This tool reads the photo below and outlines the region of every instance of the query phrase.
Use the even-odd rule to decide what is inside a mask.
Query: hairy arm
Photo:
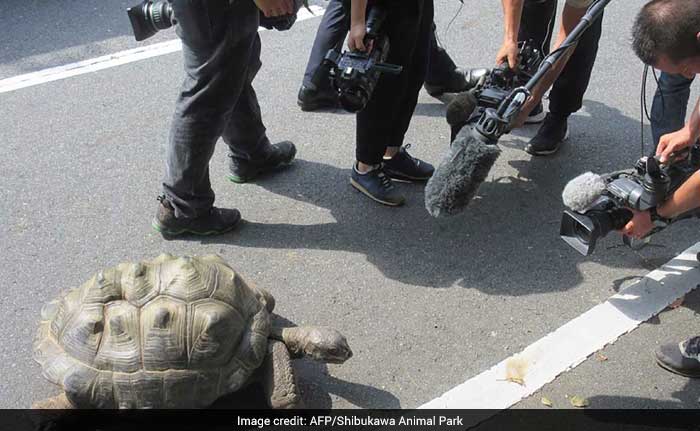
[[[502,0],[502,5],[504,17],[503,22],[504,32],[503,43],[496,56],[496,63],[500,64],[507,61],[511,69],[517,68],[517,51],[518,35],[520,27],[520,22],[522,15],[524,0]]]
[[[691,145],[699,139],[700,135],[700,100],[698,100],[685,127],[675,132],[665,135],[660,138],[656,153],[660,156],[661,162],[665,162],[672,153],[676,153]]]
[[[694,209],[700,207],[700,170],[694,174],[684,183],[677,190],[669,199],[657,208],[657,213],[661,216],[667,218],[672,218]]]

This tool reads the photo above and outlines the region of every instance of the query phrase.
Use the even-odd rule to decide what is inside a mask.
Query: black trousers
[[[182,40],[185,77],[176,105],[166,152],[166,172],[163,186],[166,197],[175,209],[177,217],[195,217],[207,213],[216,199],[209,180],[209,164],[217,141],[221,136],[234,156],[246,159],[260,158],[270,146],[252,82],[261,66],[260,57],[261,42],[258,34],[259,12],[253,1],[238,1],[230,5],[228,0],[173,0],[172,5],[178,24],[177,33]]]
[[[599,42],[602,31],[602,16],[595,21],[583,35],[579,43],[559,77],[555,82],[549,96],[549,109],[551,113],[561,116],[567,116],[577,111],[581,108],[584,95],[588,86],[597,54]],[[537,45],[542,46],[545,54],[549,53],[551,40],[556,20],[557,0],[525,0],[518,38],[519,41],[534,40]]]
[[[388,2],[391,8],[384,28],[391,45],[388,62],[403,66],[403,72],[398,75],[383,74],[378,83],[372,98],[365,109],[357,114],[356,143],[356,156],[357,160],[370,165],[380,164],[387,147],[397,147],[402,145],[417,103],[419,92],[425,80],[433,25],[433,0],[413,0],[401,2]]]
[[[312,86],[312,80],[328,51],[332,49],[341,50],[350,25],[350,12],[344,8],[343,0],[330,0],[325,13],[317,31],[304,76],[303,84],[308,87]],[[427,61],[428,65],[427,74],[425,81],[431,84],[440,84],[448,80],[451,74],[457,67],[449,55],[439,44],[435,34],[436,28],[433,22],[430,38],[430,53]],[[327,77],[321,77],[322,90],[328,89],[331,85]]]

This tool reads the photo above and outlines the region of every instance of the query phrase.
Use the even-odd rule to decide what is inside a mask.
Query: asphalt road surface
[[[630,26],[642,0],[615,0],[608,6],[598,60],[582,110],[570,118],[571,138],[555,157],[533,159],[523,149],[536,128],[528,127],[502,139],[503,153],[474,203],[461,217],[432,220],[423,207],[423,188],[418,185],[399,185],[409,203],[400,209],[382,207],[363,197],[348,185],[354,150],[354,117],[343,113],[302,113],[294,103],[319,18],[299,22],[290,32],[263,32],[263,67],[255,83],[269,134],[272,140],[291,139],[299,149],[297,162],[284,173],[242,186],[226,181],[226,147],[220,144],[210,166],[218,206],[239,207],[247,222],[241,229],[218,238],[166,241],[150,229],[164,168],[164,147],[175,98],[182,75],[180,53],[173,53],[96,72],[0,94],[0,278],[3,292],[0,307],[0,408],[21,408],[58,391],[43,379],[39,367],[31,360],[33,338],[41,306],[64,289],[78,286],[99,269],[168,252],[176,255],[218,253],[246,277],[274,293],[280,315],[293,323],[331,325],[345,333],[356,355],[345,364],[324,366],[303,360],[297,363],[306,406],[322,408],[415,408],[512,355],[600,303],[698,241],[698,222],[687,221],[654,237],[652,246],[636,252],[622,246],[617,234],[604,239],[593,257],[581,257],[560,240],[561,191],[568,180],[587,170],[602,173],[631,166],[640,155],[640,91],[642,67],[630,49]],[[538,408],[544,395],[558,408],[568,407],[567,396],[583,396],[600,408],[698,408],[699,384],[670,374],[656,366],[651,355],[657,344],[697,334],[700,296],[691,293],[681,307],[665,311],[603,350],[606,361],[595,355],[515,406]],[[52,2],[5,0],[0,15],[0,79],[143,46],[133,42],[124,10],[130,2],[89,0]],[[460,13],[458,1],[437,1],[436,20],[442,42],[460,66],[491,66],[500,38],[501,7],[494,0],[470,0]],[[416,156],[437,164],[448,146],[449,131],[444,120],[445,106],[422,92],[407,140]],[[176,38],[170,30],[147,42],[156,43]],[[650,101],[655,87],[652,81],[646,93]]]

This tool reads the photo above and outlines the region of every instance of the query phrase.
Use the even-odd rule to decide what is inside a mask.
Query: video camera
[[[518,42],[518,66],[516,70],[512,70],[506,61],[494,69],[480,69],[472,73],[481,76],[469,92],[473,97],[463,94],[469,98],[469,102],[465,103],[462,97],[458,96],[447,106],[447,118],[452,130],[452,141],[461,128],[468,124],[476,124],[486,109],[498,109],[505,100],[510,96],[514,89],[521,87],[528,83],[538,70],[544,58],[541,49],[535,45],[533,40]]]
[[[402,67],[385,63],[388,57],[390,49],[389,39],[380,32],[387,15],[385,8],[380,5],[373,5],[369,10],[366,22],[366,31],[365,46],[371,45],[371,49],[366,52],[352,51],[345,51],[341,53],[336,50],[330,50],[313,78],[312,83],[318,87],[322,86],[321,79],[330,76],[332,86],[338,94],[341,107],[350,112],[358,112],[364,109],[371,98],[382,73],[387,73],[397,75],[402,72]]]
[[[597,240],[614,230],[620,230],[631,220],[633,215],[630,208],[640,211],[651,211],[655,227],[645,238],[649,237],[677,221],[700,215],[697,211],[691,211],[672,219],[664,219],[655,214],[655,208],[666,200],[692,175],[700,168],[700,145],[696,144],[673,158],[665,164],[661,164],[656,157],[643,157],[638,160],[633,170],[619,171],[600,176],[590,173],[583,174],[570,182],[565,189],[563,195],[565,205],[572,209],[564,211],[561,223],[560,234],[563,240],[583,255],[590,255],[594,250]],[[624,237],[625,244],[633,246],[632,239]]]
[[[177,24],[171,4],[172,0],[145,0],[141,3],[126,10],[130,20],[136,41],[142,41],[153,36],[159,31],[169,28]],[[289,30],[297,20],[297,13],[303,5],[308,9],[308,0],[294,0],[294,6],[295,14],[273,17],[265,17],[261,11],[260,16],[260,26],[269,29],[275,29],[281,31]]]

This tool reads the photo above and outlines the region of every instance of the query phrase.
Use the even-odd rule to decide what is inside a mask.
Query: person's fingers
[[[285,16],[286,15],[291,15],[293,12],[293,2],[290,0],[283,0],[282,8],[283,8]]]
[[[515,70],[515,69],[517,66],[518,59],[517,58],[517,54],[515,54],[511,52],[508,56],[508,60],[509,66],[511,70]]]
[[[665,147],[661,154],[660,160],[662,163],[667,161],[675,150],[676,145],[672,144],[669,144],[669,145]]]

